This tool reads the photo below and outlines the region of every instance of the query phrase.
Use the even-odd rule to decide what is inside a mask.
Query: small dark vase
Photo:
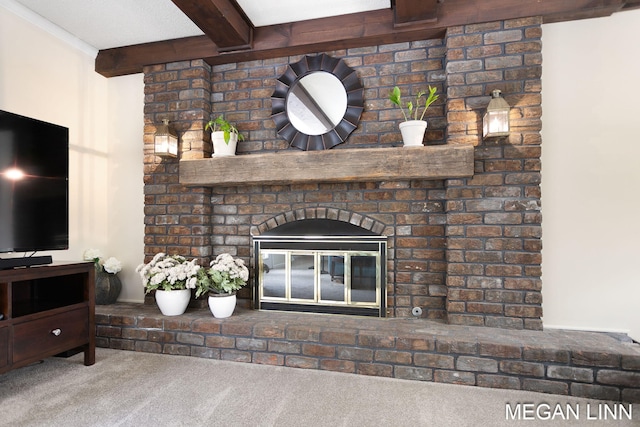
[[[95,288],[95,303],[98,305],[106,305],[115,303],[122,289],[122,285],[120,280],[117,275],[108,273],[100,267],[96,267]]]

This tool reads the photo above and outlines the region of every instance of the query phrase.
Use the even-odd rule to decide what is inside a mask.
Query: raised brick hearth
[[[200,357],[206,358],[425,381],[530,391],[616,401],[640,403],[640,347],[625,337],[600,333],[568,331],[518,331],[494,328],[448,325],[423,319],[389,318],[385,319],[303,313],[267,312],[238,308],[231,318],[214,319],[208,309],[189,308],[183,316],[164,317],[153,305],[127,304],[96,306],[97,345],[106,348]]]

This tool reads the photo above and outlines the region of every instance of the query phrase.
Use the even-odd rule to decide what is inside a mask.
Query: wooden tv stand
[[[84,364],[88,366],[95,363],[95,310],[94,265],[90,262],[82,262],[0,270],[0,313],[4,315],[0,322],[0,374],[28,365],[48,357],[71,351],[84,351]]]

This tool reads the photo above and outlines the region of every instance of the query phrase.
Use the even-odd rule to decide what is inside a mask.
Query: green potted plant
[[[243,135],[239,133],[238,129],[228,121],[224,119],[223,114],[214,119],[209,120],[205,125],[205,130],[212,130],[211,138],[214,148],[214,156],[230,156],[235,155],[237,141],[243,141],[244,139]]]
[[[146,294],[155,291],[155,299],[162,313],[167,316],[180,315],[185,311],[191,298],[191,290],[196,288],[198,280],[198,273],[201,268],[195,259],[188,261],[185,257],[178,255],[167,255],[163,253],[157,253],[149,263],[139,265],[136,269],[142,280]]]
[[[229,317],[233,313],[236,303],[236,291],[244,287],[247,283],[249,275],[248,269],[242,259],[236,258],[226,253],[217,256],[215,260],[210,263],[210,267],[199,271],[196,289],[196,298],[204,294],[208,294],[208,303],[211,311],[215,318],[220,318]]]
[[[427,127],[427,123],[424,119],[425,114],[430,105],[434,103],[440,96],[436,94],[437,88],[429,86],[428,96],[426,91],[422,91],[418,92],[415,98],[415,107],[413,101],[407,102],[406,107],[408,111],[408,115],[405,113],[401,96],[401,92],[399,87],[395,86],[389,95],[389,100],[400,108],[405,121],[399,125],[400,130],[403,137],[404,146],[419,146],[423,145],[424,135]],[[419,120],[418,118],[421,100],[426,95],[427,95]]]

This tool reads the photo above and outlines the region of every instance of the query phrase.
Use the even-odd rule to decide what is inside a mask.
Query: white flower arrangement
[[[209,269],[202,269],[198,274],[198,281],[196,293],[196,297],[208,292],[221,293],[230,293],[238,290],[247,284],[249,277],[249,271],[242,259],[236,258],[227,253],[218,256],[215,260],[211,262]]]
[[[112,274],[116,274],[122,270],[122,265],[120,261],[114,257],[110,257],[105,261],[102,260],[103,256],[99,250],[95,249],[86,249],[83,255],[83,259],[87,261],[93,261],[97,269],[103,269],[108,273]]]
[[[169,256],[164,253],[158,253],[154,257],[148,264],[141,264],[136,268],[136,272],[140,274],[146,294],[153,290],[166,290],[195,289],[198,279],[198,272],[201,268],[196,262],[196,260],[187,261],[185,257],[178,255],[173,255]]]

